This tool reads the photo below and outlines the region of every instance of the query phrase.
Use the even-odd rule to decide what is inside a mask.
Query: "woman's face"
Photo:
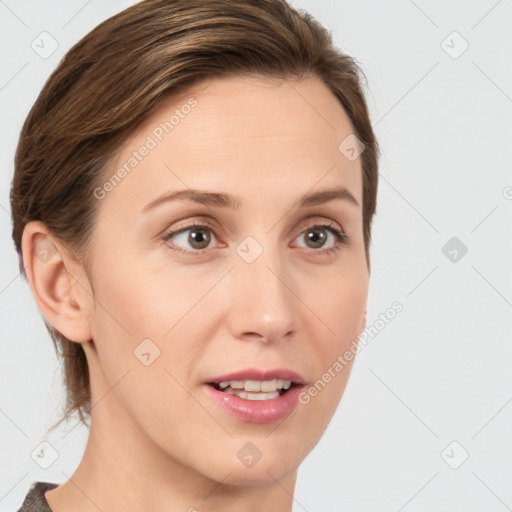
[[[345,111],[323,83],[315,77],[295,83],[229,77],[202,84],[159,109],[124,145],[95,195],[99,202],[98,221],[92,242],[90,274],[95,300],[88,317],[93,341],[85,346],[93,383],[93,429],[96,415],[106,438],[124,435],[138,446],[151,447],[154,463],[176,462],[206,477],[238,484],[272,482],[294,472],[325,430],[344,391],[352,361],[340,366],[339,360],[364,328],[369,277],[363,244],[361,159],[349,147],[354,130]],[[305,197],[336,188],[340,192],[305,201]],[[320,379],[316,395],[308,391]]]

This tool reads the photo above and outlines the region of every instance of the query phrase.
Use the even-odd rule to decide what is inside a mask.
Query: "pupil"
[[[314,230],[311,230],[308,234],[308,240],[312,242],[313,243],[315,247],[321,247],[323,244],[325,240],[325,233],[324,233],[318,229]]]
[[[206,231],[204,230],[195,230],[190,232],[190,242],[193,246],[194,245],[192,242],[196,243],[202,246],[199,249],[207,247],[209,243],[210,237],[205,235]]]

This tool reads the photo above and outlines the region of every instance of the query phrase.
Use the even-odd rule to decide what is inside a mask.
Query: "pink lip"
[[[295,372],[287,369],[279,369],[263,370],[252,368],[243,370],[205,380],[204,383],[217,383],[234,380],[261,380],[259,381],[268,380],[279,379],[291,381],[297,384],[304,384],[305,382],[302,376]]]
[[[293,411],[297,404],[299,395],[305,382],[302,376],[290,370],[284,369],[267,370],[247,369],[207,380],[203,386],[206,392],[222,409],[241,421],[253,423],[272,423],[283,420]],[[218,383],[233,380],[272,380],[279,379],[291,381],[295,384],[282,395],[274,399],[257,401],[249,400],[225,393],[214,388],[207,383]]]

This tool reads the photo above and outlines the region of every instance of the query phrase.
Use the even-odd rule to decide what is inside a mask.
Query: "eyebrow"
[[[143,212],[144,213],[164,203],[180,200],[188,200],[208,206],[235,209],[239,209],[242,203],[240,198],[227,193],[210,192],[194,189],[188,189],[166,193],[152,201],[144,207]],[[346,201],[358,207],[359,203],[347,188],[343,187],[338,187],[305,194],[299,198],[298,207],[306,207],[317,206],[335,200],[339,200]]]

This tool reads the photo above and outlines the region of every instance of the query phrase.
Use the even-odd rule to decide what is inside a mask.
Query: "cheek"
[[[323,324],[322,332],[324,333],[318,346],[324,363],[344,350],[360,333],[364,327],[364,321],[367,303],[368,291],[368,273],[366,267],[358,261],[357,264],[349,264],[337,271],[330,271],[330,278],[323,280],[322,286],[317,289],[311,303],[315,305],[315,312],[319,319],[318,324]]]
[[[315,312],[319,319],[315,321],[311,333],[311,339],[316,341],[313,346],[314,357],[318,363],[312,385],[304,390],[303,406],[314,408],[317,412],[308,417],[316,426],[311,428],[321,432],[326,428],[339,403],[345,389],[354,361],[357,350],[358,337],[364,328],[364,322],[368,291],[368,274],[365,266],[359,265],[349,265],[342,271],[332,274],[339,277],[324,281],[321,290],[317,290],[311,302],[315,304]]]
[[[197,287],[183,286],[184,278],[175,273],[170,280],[168,268],[166,280],[162,276],[152,277],[133,266],[131,272],[126,271],[129,265],[111,264],[110,271],[101,276],[97,276],[95,288],[95,308],[92,325],[92,331],[98,358],[98,382],[105,380],[105,390],[101,390],[101,395],[112,389],[112,400],[102,400],[101,403],[115,411],[127,421],[133,421],[153,438],[165,443],[169,438],[168,431],[178,432],[184,423],[192,434],[200,429],[198,420],[204,416],[204,411],[192,401],[182,386],[187,382],[187,373],[197,359],[197,351],[194,343],[182,343],[186,336],[188,341],[195,336],[190,332],[195,316],[192,307],[205,291],[206,283]]]
[[[165,389],[171,391],[168,401],[180,396],[182,391],[170,374],[183,384],[203,351],[202,340],[208,339],[206,330],[209,326],[209,318],[216,315],[215,305],[209,310],[210,301],[203,298],[219,277],[215,275],[192,277],[183,272],[178,272],[168,265],[160,270],[148,271],[140,261],[104,260],[103,271],[96,276],[95,291],[95,308],[91,325],[100,365],[108,384],[112,387],[129,369],[131,381],[140,383],[132,396],[127,393],[125,402],[134,402],[139,395],[149,397],[154,389]]]
[[[107,333],[117,339],[130,337],[133,342],[147,338],[164,341],[169,334],[180,321],[198,302],[207,289],[205,282],[195,281],[194,286],[190,286],[190,280],[178,271],[174,271],[168,267],[158,271],[148,271],[141,263],[141,261],[106,261],[104,267],[111,269],[98,274],[95,290],[96,305],[95,318],[98,334],[102,336]]]

